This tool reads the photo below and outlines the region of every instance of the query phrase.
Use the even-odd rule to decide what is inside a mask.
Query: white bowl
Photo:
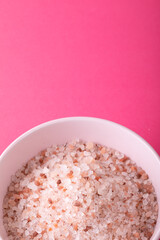
[[[157,194],[159,206],[160,206],[160,166],[159,156],[148,143],[139,136],[130,130],[118,124],[105,120],[95,118],[83,117],[70,117],[72,118],[67,118],[50,121],[40,125],[28,131],[15,140],[2,154],[0,157],[0,240],[8,240],[3,226],[2,215],[2,205],[3,199],[10,181],[10,176],[28,160],[40,151],[53,144],[61,144],[74,139],[79,138],[87,141],[91,141],[112,147],[126,154],[147,172],[155,188]],[[159,212],[158,219],[154,233],[151,240],[159,240],[160,236],[160,207],[159,208]]]

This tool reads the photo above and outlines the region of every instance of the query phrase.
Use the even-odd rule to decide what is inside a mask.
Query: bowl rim
[[[16,144],[29,135],[34,132],[42,128],[53,124],[71,121],[93,121],[101,123],[108,122],[110,125],[115,126],[122,129],[123,131],[127,132],[134,137],[138,139],[137,140],[143,143],[151,152],[155,158],[155,160],[160,166],[160,159],[158,154],[150,144],[142,137],[138,134],[136,133],[132,130],[118,123],[108,120],[95,117],[77,116],[73,116],[75,117],[68,117],[60,118],[48,121],[40,124],[28,130],[22,134],[10,143],[6,149],[5,147],[5,149],[0,156],[0,163],[5,156]],[[155,235],[153,240],[158,240],[158,239],[160,236],[160,228],[158,231],[157,229],[156,235]]]
[[[104,122],[108,122],[111,125],[116,126],[131,134],[131,135],[135,137],[141,142],[148,148],[149,148],[152,153],[155,157],[159,164],[160,164],[160,161],[158,153],[155,150],[145,139],[138,134],[132,130],[118,123],[108,120],[95,117],[87,117],[78,116],[74,117],[68,117],[60,118],[48,121],[40,124],[28,130],[23,133],[9,144],[0,155],[0,161],[2,160],[4,156],[8,153],[8,151],[12,148],[19,142],[26,137],[32,133],[44,127],[61,122],[74,121],[80,121],[78,120],[87,121],[95,121],[100,123]]]

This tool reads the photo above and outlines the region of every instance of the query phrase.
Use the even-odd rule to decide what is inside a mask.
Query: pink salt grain
[[[158,213],[158,205],[155,190],[147,174],[130,159],[122,153],[104,146],[90,142],[86,143],[78,140],[62,145],[49,147],[33,158],[25,165],[13,176],[4,199],[3,206],[3,221],[9,240],[28,240],[32,239],[37,240],[62,240],[66,239],[71,240],[106,240],[120,240],[124,239],[133,240],[138,239],[145,240],[149,240],[153,234],[157,219]]]

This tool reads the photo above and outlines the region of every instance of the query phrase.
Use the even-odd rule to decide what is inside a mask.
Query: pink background
[[[136,0],[132,1],[124,0],[33,0],[24,1],[20,0],[0,0],[0,7],[0,153],[16,138],[25,131],[43,122],[53,119],[69,116],[90,116],[102,118],[117,122],[135,131],[147,140],[160,155],[159,137],[160,133],[160,86],[160,0]]]

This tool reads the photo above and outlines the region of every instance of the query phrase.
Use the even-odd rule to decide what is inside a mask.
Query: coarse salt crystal
[[[31,181],[28,185],[28,189],[29,188],[34,191],[37,190],[37,186],[32,182]]]

